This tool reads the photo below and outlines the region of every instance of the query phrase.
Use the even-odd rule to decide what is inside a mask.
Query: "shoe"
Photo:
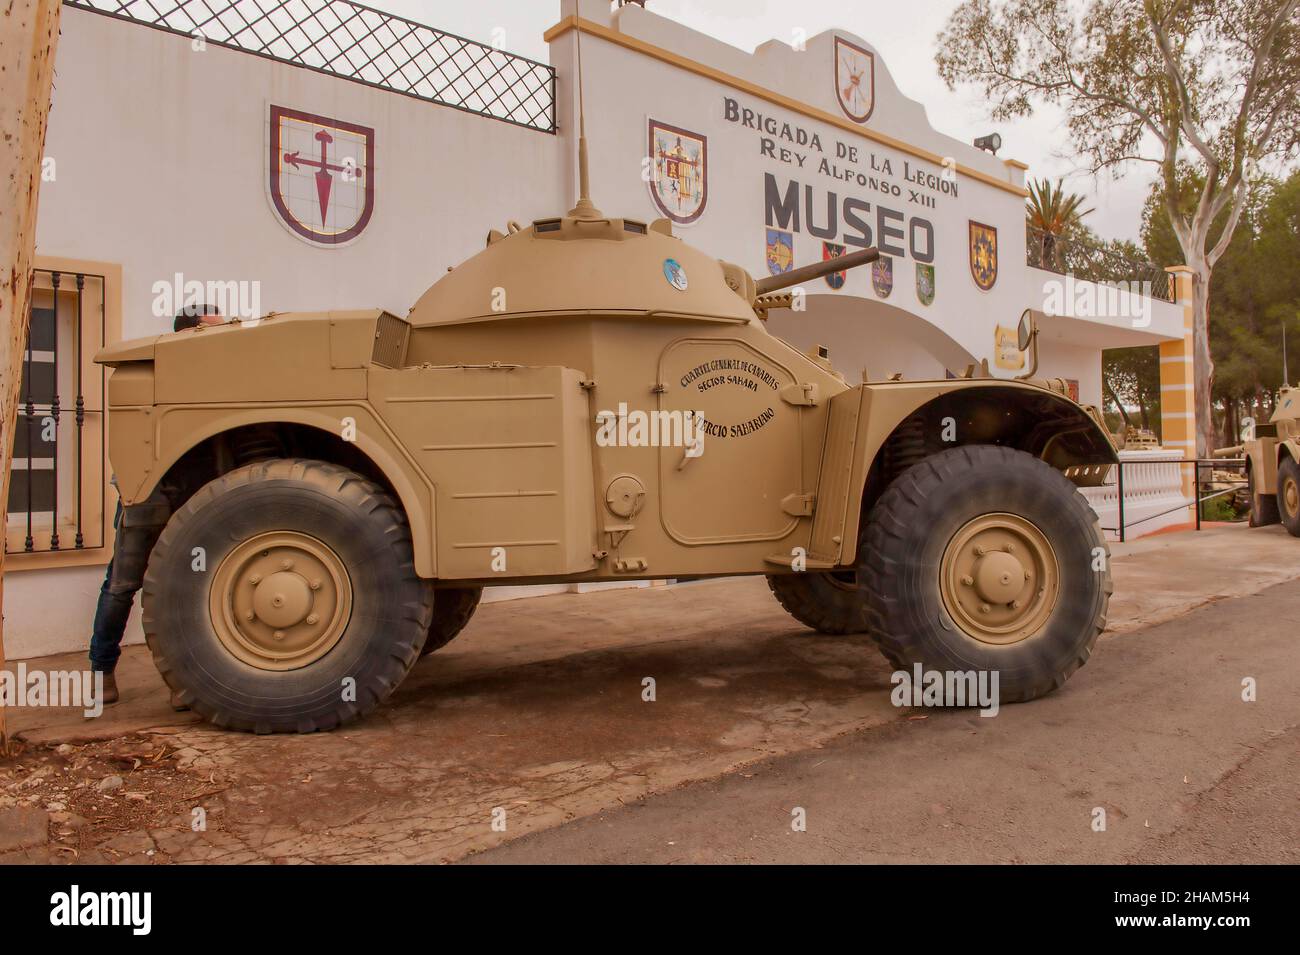
[[[190,707],[181,700],[180,691],[172,690],[169,699],[169,703],[172,709],[177,712],[185,712],[190,710]]]
[[[111,705],[119,701],[119,693],[114,673],[110,672],[103,672],[102,705]]]

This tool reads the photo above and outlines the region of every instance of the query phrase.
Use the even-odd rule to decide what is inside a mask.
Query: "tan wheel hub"
[[[1059,594],[1059,569],[1055,555],[1046,537],[1033,523],[1017,515],[997,513],[984,515],[965,524],[951,539],[941,560],[941,591],[945,606],[955,622],[968,636],[985,643],[1004,645],[1019,642],[1040,631],[1050,616]]]
[[[225,647],[241,661],[261,669],[282,671],[301,668],[323,657],[340,640],[350,617],[352,595],[350,579],[340,558],[328,546],[312,536],[290,531],[278,531],[257,536],[238,545],[221,563],[213,577],[209,599],[211,619],[217,635]]]
[[[1286,511],[1289,516],[1295,516],[1300,508],[1300,490],[1294,480],[1287,479],[1284,484],[1283,492],[1284,496]]]

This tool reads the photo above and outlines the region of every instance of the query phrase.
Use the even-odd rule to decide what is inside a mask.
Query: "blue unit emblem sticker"
[[[665,279],[675,288],[684,292],[688,287],[688,280],[684,268],[673,258],[664,259],[663,270]]]

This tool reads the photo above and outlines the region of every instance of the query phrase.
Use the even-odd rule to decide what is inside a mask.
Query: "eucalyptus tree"
[[[1151,164],[1159,171],[1168,218],[1193,279],[1195,397],[1198,453],[1204,455],[1215,442],[1211,398],[1214,369],[1208,337],[1209,287],[1214,266],[1227,250],[1258,171],[1293,159],[1300,141],[1300,0],[963,0],[938,38],[937,64],[950,88],[971,82],[983,90],[995,121],[1030,115],[1036,104],[1052,104],[1064,111],[1071,148],[1090,163],[1093,173],[1108,169],[1119,176],[1136,162]],[[1212,223],[1226,211],[1225,226],[1211,242]]]

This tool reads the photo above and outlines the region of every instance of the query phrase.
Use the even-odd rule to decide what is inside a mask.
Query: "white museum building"
[[[1026,165],[935,131],[922,104],[903,97],[871,38],[831,29],[795,47],[774,39],[748,53],[627,2],[561,0],[545,64],[344,0],[67,0],[64,6],[37,227],[37,272],[6,528],[6,646],[11,658],[83,649],[111,545],[115,494],[105,450],[105,372],[92,358],[103,344],[170,331],[173,314],[184,304],[212,304],[231,317],[254,318],[266,312],[380,308],[402,316],[442,273],[483,247],[488,230],[563,213],[576,197],[577,37],[581,43],[593,199],[612,214],[646,220],[667,217],[683,241],[761,276],[872,245],[883,253],[876,265],[830,275],[805,289],[805,310],[772,313],[770,328],[802,348],[822,344],[846,377],[943,377],[984,361],[997,377],[1025,373],[1013,333],[1025,308],[1041,311],[1041,375],[1063,378],[1079,401],[1101,404],[1101,349],[1139,345],[1160,346],[1166,456],[1181,457],[1192,438],[1190,331],[1185,274],[1135,264],[1136,292],[1086,281],[1025,227]],[[1177,476],[1133,489],[1155,501],[1180,500]]]

